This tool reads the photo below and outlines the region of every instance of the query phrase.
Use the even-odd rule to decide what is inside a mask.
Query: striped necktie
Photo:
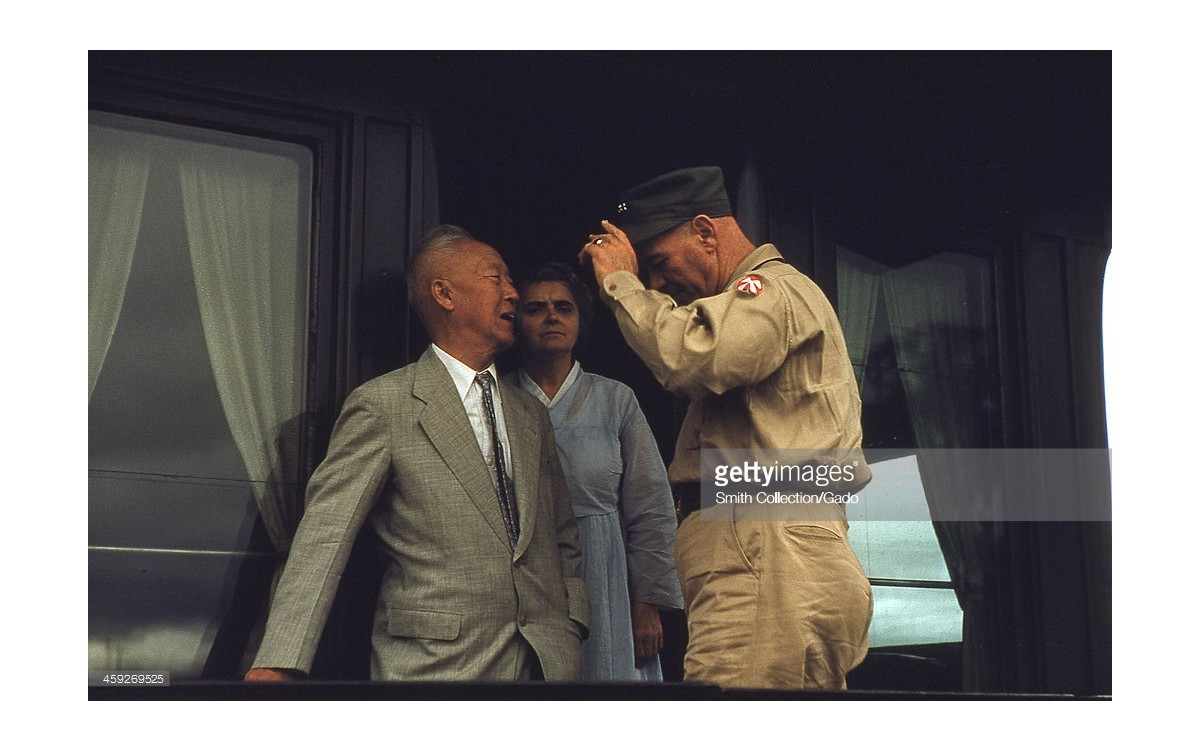
[[[481,387],[486,414],[490,428],[497,481],[500,509],[511,545],[515,546],[518,535],[518,529],[516,509],[512,501],[512,490],[508,481],[503,446],[499,438],[492,389],[493,379],[490,372],[477,373],[476,380]]]

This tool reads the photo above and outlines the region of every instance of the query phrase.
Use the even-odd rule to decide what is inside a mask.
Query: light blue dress
[[[504,379],[530,392],[548,406],[579,532],[582,557],[581,575],[587,588],[591,606],[589,637],[584,642],[583,679],[590,681],[663,681],[661,666],[657,655],[640,669],[635,668],[630,601],[646,602],[664,609],[683,609],[682,595],[674,564],[673,544],[677,521],[666,471],[657,444],[631,388],[615,380],[582,371],[577,361],[553,400],[548,398],[522,370],[506,375]]]

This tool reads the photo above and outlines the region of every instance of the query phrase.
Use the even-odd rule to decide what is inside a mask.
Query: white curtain
[[[152,156],[146,147],[139,148],[129,141],[128,133],[92,125],[89,129],[88,235],[88,297],[89,399],[94,390],[120,316],[140,227],[145,194]]]
[[[299,226],[299,170],[294,160],[250,151],[197,144],[180,152],[180,172],[187,236],[200,306],[203,329],[225,415],[252,482],[267,531],[277,546],[286,547],[302,509],[295,482],[296,420],[301,411],[301,337],[290,314],[304,299],[306,271],[302,263],[308,230]]]

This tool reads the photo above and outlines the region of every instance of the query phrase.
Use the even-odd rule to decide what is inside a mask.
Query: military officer
[[[699,512],[702,449],[782,451],[852,456],[856,470],[839,491],[855,491],[871,478],[861,451],[861,403],[840,324],[825,294],[770,244],[755,247],[734,218],[719,167],[699,167],[672,171],[622,192],[614,223],[605,220],[580,252],[580,261],[591,266],[603,299],[613,312],[624,338],[666,389],[690,399],[668,472],[684,516],[676,537],[676,560],[687,607],[689,642],[685,658],[685,680],[715,683],[724,687],[844,689],[846,674],[865,658],[872,605],[871,588],[847,539],[848,526],[842,507],[814,517],[785,519],[748,515],[733,509],[712,521]]]

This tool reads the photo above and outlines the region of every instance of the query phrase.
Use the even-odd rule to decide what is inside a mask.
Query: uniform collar
[[[777,260],[782,261],[783,257],[773,244],[768,243],[758,247],[743,259],[725,285],[726,290],[733,287],[750,272],[769,262]]]

